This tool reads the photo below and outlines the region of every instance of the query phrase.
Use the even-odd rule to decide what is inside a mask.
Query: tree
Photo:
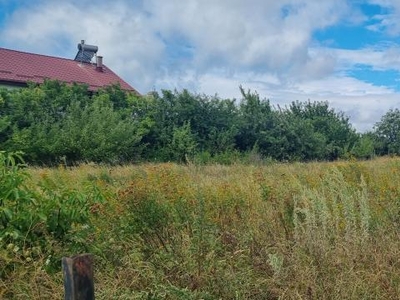
[[[378,154],[382,155],[391,154],[400,154],[400,111],[398,108],[389,110],[386,114],[382,116],[381,120],[375,124],[374,129],[374,134],[376,135],[377,139],[376,149]]]
[[[170,147],[171,151],[174,155],[174,160],[181,162],[186,162],[187,157],[193,155],[196,149],[197,144],[196,143],[195,138],[191,131],[191,126],[190,122],[186,122],[182,126],[174,128],[173,135]]]
[[[7,98],[9,98],[9,93],[4,89],[0,89],[0,145],[6,140],[7,140],[9,134],[10,128],[11,122],[10,124],[9,116],[6,110],[5,111],[6,106]]]
[[[350,123],[348,117],[341,112],[336,112],[334,109],[330,108],[328,102],[302,102],[296,101],[291,104],[289,108],[290,112],[304,120],[309,120],[314,130],[314,132],[319,134],[324,137],[325,143],[324,147],[325,151],[324,158],[330,160],[334,160],[338,158],[343,157],[348,153],[358,139],[358,137],[355,130]]]
[[[222,100],[216,96],[212,97],[191,93],[185,90],[181,92],[164,90],[161,94],[154,92],[142,98],[142,101],[136,102],[134,109],[134,115],[143,118],[145,115],[154,124],[148,134],[143,137],[143,142],[148,145],[146,158],[162,161],[172,160],[176,158],[176,154],[172,149],[171,144],[174,138],[176,139],[179,132],[190,124],[190,135],[196,145],[196,150],[202,152],[207,152],[212,155],[234,148],[237,129],[237,109],[233,100],[226,99]]]
[[[149,131],[152,124],[147,118],[137,118],[134,113],[134,106],[138,101],[138,96],[129,96],[117,86],[111,87],[104,91],[90,95],[85,85],[68,85],[55,81],[47,81],[39,86],[32,85],[25,89],[0,93],[0,108],[3,108],[0,114],[0,141],[3,148],[12,151],[24,151],[27,162],[41,164],[54,164],[63,156],[70,164],[82,161],[109,162],[121,162],[138,159],[145,145],[141,143],[141,139]]]
[[[107,94],[101,94],[93,97],[93,102],[86,105],[81,110],[79,102],[72,103],[68,109],[67,113],[56,130],[58,136],[52,135],[55,138],[52,143],[52,152],[60,156],[64,156],[73,161],[88,161],[114,163],[119,163],[139,158],[143,149],[141,142],[142,136],[146,134],[148,129],[141,122],[134,119],[126,117],[123,110],[114,109],[113,104]]]
[[[281,160],[294,160],[299,161],[320,160],[325,158],[326,137],[315,129],[312,120],[293,114],[290,110],[280,111],[277,115],[277,125],[274,129],[272,134],[275,140],[274,144],[275,150],[274,149],[275,158]]]
[[[358,140],[355,144],[352,150],[351,149],[351,154],[355,157],[359,159],[370,159],[374,157],[375,155],[375,151],[376,139],[373,133],[369,132],[361,134],[360,135]]]
[[[236,144],[240,151],[250,151],[257,146],[262,154],[270,155],[270,147],[275,143],[272,139],[271,132],[275,126],[274,121],[274,113],[268,100],[261,100],[258,94],[247,91],[247,93],[241,86],[240,89],[243,97],[239,107],[238,118],[238,133],[236,136]]]

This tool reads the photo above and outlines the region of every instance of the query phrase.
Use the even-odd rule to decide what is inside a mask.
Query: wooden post
[[[71,257],[62,257],[62,267],[64,279],[65,300],[95,300],[94,293],[93,270],[93,256],[90,254],[84,254]]]

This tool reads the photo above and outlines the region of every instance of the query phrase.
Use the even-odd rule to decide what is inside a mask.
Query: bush
[[[41,214],[36,214],[32,213],[32,208],[38,206],[37,201],[39,197],[25,186],[25,181],[28,176],[24,169],[25,165],[20,153],[7,153],[1,150],[0,155],[0,239],[4,242],[21,242],[25,240],[31,241],[32,237],[29,233],[41,220],[46,217]]]
[[[20,153],[8,153],[0,150],[0,261],[5,267],[0,270],[0,278],[10,269],[14,269],[19,260],[9,259],[15,257],[31,260],[33,255],[38,256],[49,256],[48,264],[50,268],[60,269],[59,258],[53,253],[58,252],[58,256],[65,251],[79,251],[85,248],[86,241],[92,230],[90,225],[91,221],[91,208],[103,200],[103,196],[95,184],[88,184],[83,192],[78,190],[66,188],[44,176],[38,187],[34,188],[27,185],[29,176],[25,168],[25,164]],[[55,251],[61,246],[62,251]]]

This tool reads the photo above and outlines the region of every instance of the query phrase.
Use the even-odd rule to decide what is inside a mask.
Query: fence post
[[[62,257],[62,267],[64,279],[65,300],[94,300],[93,264],[93,256],[90,254],[83,254],[70,257]]]

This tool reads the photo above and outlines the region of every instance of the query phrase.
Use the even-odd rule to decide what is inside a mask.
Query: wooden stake
[[[93,256],[90,254],[84,254],[71,257],[62,257],[62,265],[64,280],[65,300],[95,300],[94,293],[93,268]]]

